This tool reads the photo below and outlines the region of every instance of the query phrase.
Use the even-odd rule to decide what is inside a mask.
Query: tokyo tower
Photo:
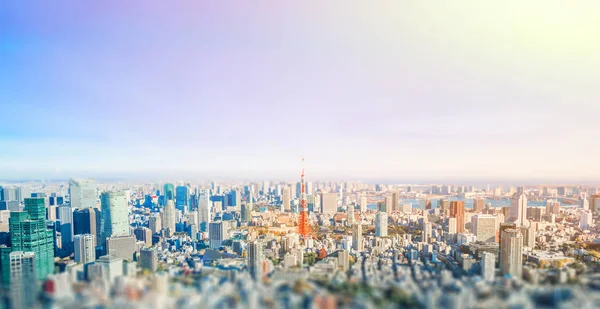
[[[309,217],[307,204],[306,199],[305,187],[304,172],[304,158],[302,158],[302,162],[301,185],[301,198],[299,211],[298,228],[298,232],[302,237],[306,239],[311,237],[311,227],[309,224]]]

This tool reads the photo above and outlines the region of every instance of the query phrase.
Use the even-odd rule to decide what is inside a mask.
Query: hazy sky
[[[600,180],[600,1],[592,1],[388,1],[182,1],[178,6],[169,1],[3,1],[0,8],[0,178],[56,178],[74,176],[101,176],[238,177],[297,178],[301,155],[306,156],[307,175],[313,178],[446,179],[545,179]]]

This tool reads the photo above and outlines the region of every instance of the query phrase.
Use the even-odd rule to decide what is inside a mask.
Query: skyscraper
[[[354,223],[354,206],[355,205],[351,204],[347,206],[347,219],[346,224],[347,222],[347,226],[352,226]]]
[[[167,234],[169,237],[175,233],[176,229],[176,215],[174,203],[172,200],[168,200],[164,210],[164,217],[163,228],[167,230]]]
[[[174,200],[175,198],[175,189],[174,185],[170,183],[166,183],[163,188],[163,195],[165,196],[165,200]]]
[[[45,203],[44,198],[27,198],[23,200],[25,204],[24,212],[12,212],[9,221],[9,225],[11,236],[12,247],[11,251],[35,252],[35,264],[37,277],[41,280],[54,272],[54,240],[53,231],[46,228],[45,215]]]
[[[337,193],[321,193],[321,203],[322,213],[327,214],[335,214],[337,211]]]
[[[92,262],[96,260],[95,239],[94,235],[90,234],[83,234],[81,235],[76,235],[74,238],[74,244],[75,262],[85,264]]]
[[[457,232],[457,222],[456,218],[448,218],[447,221],[447,232],[450,234],[456,234]]]
[[[511,276],[520,279],[522,278],[522,261],[523,241],[523,237],[518,229],[509,229],[511,228],[503,230],[501,237],[500,252],[501,253],[500,260],[500,267],[502,274]]]
[[[529,222],[526,217],[527,213],[527,196],[523,191],[518,197],[513,199],[511,203],[512,203],[511,207],[510,212],[511,221],[515,222],[517,226],[528,226]]]
[[[21,186],[23,187],[18,187],[16,190],[16,198],[17,202],[22,203],[24,203],[24,199],[26,198],[30,198],[31,196],[31,192],[29,187],[27,187]]]
[[[587,197],[587,194],[583,193],[581,197],[581,201],[580,201],[582,209],[587,211],[588,210],[590,209],[590,205],[589,201]]]
[[[390,202],[391,206],[388,206],[389,211],[394,212],[392,213],[399,212],[399,192],[397,191],[392,191],[390,195]]]
[[[387,213],[383,212],[378,212],[376,216],[376,231],[375,233],[377,237],[387,237],[388,235],[388,218]]]
[[[236,190],[231,190],[229,194],[230,196],[230,206],[236,207],[238,210],[241,205],[241,193]]]
[[[211,222],[209,225],[209,247],[212,249],[217,249],[222,245],[223,239],[224,241],[226,230],[225,232],[225,227],[222,221],[217,221],[219,222]]]
[[[255,280],[261,280],[263,275],[263,246],[261,241],[253,241],[248,244],[247,266],[251,276]]]
[[[472,219],[473,234],[476,236],[477,241],[486,242],[495,242],[496,236],[496,217],[491,215],[476,214],[478,215],[473,216]]]
[[[251,217],[251,211],[252,203],[251,201],[249,202],[243,202],[241,206],[241,222],[243,223],[247,223],[250,221]]]
[[[338,256],[338,266],[341,271],[344,272],[348,271],[349,267],[349,252],[346,250],[340,250],[337,252]]]
[[[71,207],[79,209],[95,208],[97,204],[97,194],[96,181],[92,179],[69,179],[69,187],[70,203]]]
[[[589,208],[593,213],[594,214],[600,214],[600,194],[594,194],[589,197]]]
[[[100,228],[101,214],[97,208],[88,208],[84,209],[77,210],[73,213],[74,233],[75,235],[84,234],[90,234],[94,235],[95,239],[98,239],[98,233]]]
[[[593,226],[593,215],[590,211],[586,211],[580,214],[580,227],[583,231],[584,230],[588,229]]]
[[[454,218],[456,218],[457,229],[457,233],[463,233],[465,229],[465,220],[464,215],[465,217],[464,201],[451,201],[450,204],[450,216]]]
[[[190,199],[189,188],[186,186],[177,186],[176,189],[176,209],[182,211],[182,213],[187,213],[189,210],[188,205],[189,207],[189,197]]]
[[[35,253],[33,252],[13,251],[10,255],[10,294],[11,304],[13,308],[33,308],[36,302],[37,288],[36,280],[39,276],[37,274],[37,269]]]
[[[361,213],[365,213],[367,210],[367,197],[363,195],[360,195],[358,199],[359,201],[358,200],[360,207],[360,211]]]
[[[207,192],[200,194],[199,202],[198,217],[198,221],[199,227],[205,227],[201,230],[206,231],[208,224],[211,220],[211,213],[212,203]]]
[[[359,223],[353,225],[352,233],[352,246],[355,251],[359,252],[364,250],[363,241],[362,229],[362,225]]]
[[[124,192],[104,192],[101,196],[101,229],[104,236],[98,242],[99,245],[104,246],[107,238],[117,236],[125,236],[130,234],[128,211],[128,203]]]
[[[287,212],[291,210],[290,202],[291,198],[291,195],[290,188],[286,186],[282,191],[282,207],[281,211],[283,212]]]
[[[429,243],[432,236],[432,223],[430,222],[425,222],[424,225],[422,235],[422,241],[425,242]]]
[[[450,212],[450,206],[449,201],[444,199],[440,199],[439,201],[439,205],[440,211],[443,215],[447,216]]]
[[[489,282],[494,281],[495,273],[495,267],[496,261],[495,256],[493,253],[487,252],[483,252],[481,262],[481,266],[482,276],[484,280]]]
[[[70,255],[73,251],[73,238],[74,234],[73,213],[73,208],[70,206],[59,206],[57,211],[60,222],[60,227],[62,250],[66,255]]]

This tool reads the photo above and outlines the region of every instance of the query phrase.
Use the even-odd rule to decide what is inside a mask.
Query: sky
[[[600,180],[600,1],[459,1],[274,1],[104,1],[29,1],[5,0],[0,7],[0,179],[91,177],[137,177],[206,178],[217,177],[298,179],[301,157],[305,156],[307,177],[317,179],[459,180],[463,179],[589,181]]]

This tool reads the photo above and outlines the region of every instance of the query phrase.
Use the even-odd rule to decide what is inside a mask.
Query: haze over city
[[[600,308],[600,96],[600,1],[482,1],[438,2],[391,0],[371,1],[189,1],[181,4],[162,1],[57,1],[40,2],[5,0],[0,5],[0,309],[82,308],[375,309]]]
[[[321,1],[244,3],[239,1],[213,3],[202,1],[173,6],[154,1],[140,5],[110,1],[94,4],[65,1],[29,5],[20,1],[4,1],[0,13],[0,94],[3,119],[0,123],[0,179],[65,179],[75,177],[198,179],[211,177],[291,179],[297,175],[298,158],[305,155],[312,179],[359,179],[412,181],[425,180],[498,180],[584,182],[598,180],[600,144],[589,141],[590,134],[600,131],[597,89],[600,76],[600,43],[596,38],[598,2],[512,1],[499,5],[478,1],[456,4],[397,1],[371,2]]]

